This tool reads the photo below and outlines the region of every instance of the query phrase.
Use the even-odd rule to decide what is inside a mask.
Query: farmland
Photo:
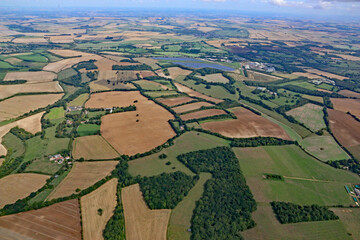
[[[166,238],[167,227],[170,216],[170,210],[150,210],[147,206],[143,199],[139,186],[136,184],[123,188],[121,194],[122,201],[124,209],[126,239],[161,239],[165,240]]]
[[[333,105],[335,110],[341,111],[346,113],[349,112],[353,115],[359,118],[360,118],[360,99],[346,99],[336,98],[332,98],[331,101]]]
[[[178,107],[174,107],[173,110],[177,113],[182,113],[198,109],[202,107],[208,107],[213,106],[215,105],[205,102],[195,102],[197,103],[192,103],[183,105]]]
[[[77,133],[78,131],[79,136],[83,136],[94,135],[98,134],[100,131],[100,126],[96,124],[81,124],[77,129]]]
[[[171,107],[174,106],[181,104],[182,104],[192,101],[193,99],[189,97],[184,97],[180,96],[182,97],[166,98],[159,98],[156,100],[166,105]]]
[[[4,81],[24,80],[26,80],[28,84],[29,83],[48,82],[49,82],[56,78],[56,74],[55,74],[51,72],[40,71],[38,72],[11,72],[7,73],[4,79]]]
[[[48,92],[56,92],[54,93],[62,92],[63,90],[60,85],[56,82],[45,82],[43,83],[24,84],[18,85],[0,85],[0,99],[2,99],[10,97],[17,94],[24,93],[30,93],[37,92],[35,93]]]
[[[326,127],[323,118],[323,108],[320,106],[313,104],[309,103],[305,105],[291,110],[286,113],[286,114],[291,116],[295,118],[298,121],[302,123],[311,130],[315,132]]]
[[[0,179],[0,206],[1,208],[8,204],[16,202],[19,199],[26,197],[31,193],[37,190],[45,185],[46,181],[49,177],[45,175],[36,174],[30,173],[25,173],[21,174],[16,174],[10,175]]]
[[[47,199],[55,199],[61,197],[65,197],[77,192],[78,189],[83,190],[91,186],[100,180],[109,175],[110,175],[111,171],[116,167],[117,161],[105,161],[103,162],[79,162],[75,163],[71,171],[67,176],[58,186],[51,194]]]
[[[198,112],[193,112],[182,115],[181,114],[181,119],[185,121],[188,120],[194,119],[198,119],[202,118],[209,117],[226,114],[226,112],[222,110],[218,109],[205,109],[207,110],[196,111]]]
[[[36,210],[32,210],[30,211],[7,216],[0,217],[0,236],[4,233],[9,234],[9,239],[17,239],[18,233],[22,237],[18,239],[35,239],[43,240],[51,238],[54,239],[58,239],[81,240],[80,210],[78,200],[75,199],[55,204],[51,206]]]
[[[205,95],[195,91],[181,84],[177,83],[175,83],[175,85],[181,93],[182,92],[187,93],[189,96],[194,97],[201,98],[207,100],[211,102],[218,103],[224,101],[222,100],[211,97]]]
[[[98,159],[113,159],[119,156],[119,155],[102,137],[97,135],[92,135],[94,136],[89,136],[79,137],[74,140],[73,147],[73,157],[76,159],[84,158],[85,160]]]
[[[280,127],[267,119],[257,115],[250,111],[244,108],[237,108],[232,111],[238,119],[225,120],[221,121],[207,122],[201,123],[201,127],[206,130],[218,133],[222,135],[227,137],[240,138],[244,138],[260,136],[269,137],[277,137],[285,139],[290,139],[287,133]]]
[[[117,202],[117,198],[116,194],[117,190],[117,179],[112,179],[103,185],[99,188],[89,194],[84,196],[80,199],[81,207],[81,212],[83,227],[83,236],[84,240],[103,239],[102,235],[105,228],[107,222],[112,215],[115,208]],[[99,209],[101,209],[101,214],[99,213]]]
[[[203,76],[197,76],[203,79],[208,82],[209,82],[226,83],[230,81],[221,74],[217,73],[219,74],[211,74]]]

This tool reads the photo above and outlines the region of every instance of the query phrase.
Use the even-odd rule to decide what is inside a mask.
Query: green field
[[[204,185],[211,177],[211,173],[200,173],[199,175],[200,179],[197,181],[196,185],[192,188],[184,199],[172,210],[167,233],[168,239],[175,240],[190,240],[191,233],[187,231],[191,226],[191,221],[192,215],[196,205],[196,201],[200,199],[204,190]]]
[[[360,180],[355,174],[342,170],[333,168],[312,158],[295,145],[288,145],[286,146],[271,146],[251,148],[235,148],[234,150],[239,160],[240,166],[244,174],[257,202],[283,201],[306,205],[314,204],[325,205],[336,205],[338,204],[347,205],[354,203],[345,190],[344,185],[350,183],[356,183]],[[264,173],[278,174],[284,177],[285,181],[279,181],[263,180]]]
[[[73,68],[70,68],[63,70],[58,73],[58,80],[60,80],[60,81],[71,77],[76,75],[77,73]]]
[[[360,209],[358,208],[350,209],[332,208],[331,210],[335,212],[335,213],[340,219],[343,223],[348,233],[351,233],[353,239],[360,239],[360,230],[359,226],[360,220]]]
[[[306,81],[290,81],[292,82],[280,84],[279,86],[291,85],[300,87],[310,90],[314,90],[315,92],[318,88],[315,87],[315,85],[310,83]]]
[[[21,140],[17,137],[11,133],[7,133],[2,139],[2,143],[7,150],[7,156],[11,158],[15,158],[23,155],[25,151],[25,146]]]
[[[0,61],[0,69],[9,69],[14,68],[12,65],[6,62],[2,61]]]
[[[300,140],[300,144],[307,152],[321,160],[327,162],[325,161],[333,160],[331,161],[338,160],[348,159],[350,158],[346,152],[339,146],[333,138],[333,137],[329,135],[327,136],[318,136],[314,136],[308,137],[301,141]]]
[[[304,240],[325,240],[352,239],[347,233],[343,223],[339,220],[331,221],[308,222],[288,224],[280,224],[276,218],[273,212],[271,207],[267,204],[262,204],[252,215],[253,218],[257,225],[254,229],[247,230],[241,233],[245,240],[261,239],[264,240],[281,239]]]
[[[77,129],[78,134],[81,136],[95,135],[99,133],[100,131],[100,125],[94,124],[81,124]]]
[[[52,108],[49,113],[45,115],[45,119],[53,120],[57,119],[64,118],[65,112],[64,108],[62,107],[58,107],[56,108]]]
[[[129,173],[135,176],[137,175],[146,176],[152,176],[160,174],[163,172],[169,172],[182,171],[187,174],[192,175],[194,174],[191,171],[176,159],[178,155],[189,152],[194,151],[213,148],[219,146],[224,146],[228,144],[228,141],[208,134],[203,133],[191,132],[187,132],[182,135],[174,141],[174,145],[168,148],[163,149],[161,152],[135,160],[129,161]],[[167,159],[159,159],[159,155],[163,153],[167,155]],[[169,165],[165,165],[168,161],[172,163]]]
[[[158,91],[150,92],[146,92],[146,95],[148,95],[155,98],[165,96],[175,95],[179,94],[175,91],[171,91],[173,90],[169,91]]]
[[[76,98],[67,104],[68,108],[70,106],[83,106],[86,101],[88,100],[89,96],[89,94],[85,93],[86,94],[82,94],[80,95]]]
[[[26,61],[40,62],[44,63],[48,62],[48,59],[44,56],[40,54],[32,54],[28,55],[28,54],[26,55],[20,55],[16,56],[16,58]]]
[[[302,123],[311,130],[315,132],[326,127],[323,117],[324,117],[323,111],[323,107],[314,104],[308,103],[303,106],[293,109],[287,112],[286,114],[291,116],[295,118],[298,121]]]

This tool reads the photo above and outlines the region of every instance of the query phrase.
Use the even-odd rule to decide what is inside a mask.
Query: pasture
[[[94,191],[80,198],[82,220],[83,236],[84,240],[103,240],[103,231],[108,221],[112,216],[117,203],[117,186],[118,180],[115,178],[107,182],[103,185]],[[102,211],[101,215],[97,212],[100,208]]]
[[[319,205],[336,205],[340,204],[345,205],[353,204],[352,200],[347,193],[344,187],[345,184],[358,182],[358,178],[355,174],[340,169],[336,169],[312,158],[295,145],[287,145],[283,146],[270,146],[250,148],[233,148],[239,160],[240,167],[257,202],[284,201],[304,205],[318,204]],[[264,179],[264,173],[277,174],[284,177],[284,181],[268,180]]]
[[[81,240],[80,207],[77,199],[74,199],[63,202],[54,204],[48,207],[43,208],[1,217],[0,218],[0,236],[5,232],[10,237],[7,239],[22,239],[26,240],[35,239],[39,240],[54,239]],[[16,238],[19,234],[22,237]]]
[[[349,112],[359,118],[360,118],[360,99],[353,99],[335,98],[331,98],[331,101],[335,110],[341,111],[345,113]]]
[[[100,125],[94,124],[82,124],[77,127],[77,132],[81,138],[81,136],[95,135],[99,133],[100,131]]]
[[[45,107],[50,104],[52,104],[60,99],[64,94],[48,94],[44,95],[37,95],[17,96],[0,102],[0,110],[1,108],[0,117],[0,121],[8,120],[22,115],[32,110],[35,110],[39,108]]]
[[[352,234],[353,239],[360,239],[360,230],[358,226],[358,224],[360,221],[360,210],[359,208],[349,209],[335,208],[331,208],[332,211],[338,216],[339,216],[340,220],[345,226],[347,232]]]
[[[94,136],[87,136],[75,138],[74,142],[73,143],[73,158],[76,159],[84,158],[86,160],[97,159],[95,160],[104,159],[113,159],[119,156],[119,155],[101,136],[97,135],[92,135]]]
[[[57,108],[52,108],[49,113],[45,115],[45,119],[54,120],[64,118],[65,112],[64,108],[62,107],[55,107]]]
[[[44,185],[45,185],[46,181],[50,176],[45,175],[30,173],[22,173],[20,174],[14,174],[6,176],[0,179],[0,208],[3,208],[5,205],[10,204],[15,202],[19,199],[26,197],[31,193],[36,191]]]
[[[166,86],[157,82],[146,80],[140,80],[132,82],[138,84],[142,89],[147,90],[171,90]]]
[[[160,210],[150,210],[146,204],[144,200],[138,184],[137,184],[122,188],[121,195],[124,210],[126,239],[147,239],[162,240],[166,240],[167,228],[170,216],[171,210],[166,209]]]
[[[111,174],[118,162],[119,161],[102,161],[100,162],[75,162],[70,172],[60,184],[55,188],[53,192],[49,195],[48,200],[69,196],[74,193],[78,192],[75,190],[83,190],[93,185],[100,180],[107,176]]]
[[[175,134],[167,120],[175,118],[167,110],[141,95],[138,91],[132,91],[130,92],[113,92],[92,94],[90,100],[86,103],[86,107],[93,108],[102,108],[111,107],[118,104],[121,107],[132,105],[136,106],[137,110],[133,111],[106,115],[102,117],[101,134],[120,154],[132,155],[148,151],[164,143],[170,138],[176,135]]]
[[[225,120],[221,121],[205,122],[200,124],[203,129],[218,133],[224,136],[234,138],[245,138],[262,136],[263,137],[276,137],[284,139],[290,139],[289,135],[287,134],[285,130],[276,124],[267,119],[252,112],[244,108],[239,107],[232,110],[232,111],[238,119]]]
[[[330,160],[334,161],[335,160],[339,160],[348,159],[350,158],[346,152],[338,145],[331,135],[325,136],[318,136],[314,136],[308,137],[302,140],[300,144],[305,150],[306,151],[312,155],[325,162]]]
[[[193,103],[187,104],[181,106],[175,107],[173,109],[175,112],[179,114],[182,113],[198,109],[202,107],[209,107],[214,106],[214,105],[207,102],[197,102]]]
[[[202,110],[185,114],[181,115],[180,118],[185,121],[188,120],[194,119],[198,119],[207,117],[211,117],[214,116],[227,114],[224,110],[218,109],[205,109],[207,110]]]
[[[177,160],[177,156],[181,154],[193,151],[208,149],[213,148],[219,146],[228,146],[228,141],[214,136],[209,134],[192,131],[183,134],[178,138],[174,139],[174,145],[164,149],[157,153],[144,157],[134,160],[129,161],[129,173],[134,176],[140,175],[141,176],[151,176],[158,175],[164,172],[171,173],[169,172],[181,171],[189,175],[194,175],[187,167]],[[166,159],[160,159],[159,157],[162,153],[167,155]],[[168,160],[171,164],[169,165],[165,165]]]
[[[324,120],[323,107],[314,104],[308,103],[302,106],[291,110],[286,113],[286,114],[291,116],[295,118],[298,121],[302,123],[311,130],[315,132],[322,129],[327,127],[326,126]]]

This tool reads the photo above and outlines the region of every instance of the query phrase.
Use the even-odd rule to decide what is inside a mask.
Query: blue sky
[[[313,17],[325,16],[329,18],[333,17],[340,18],[338,17],[351,18],[360,17],[360,0],[0,0],[0,7],[11,7],[34,8],[38,9],[53,8],[59,9],[64,8],[78,7],[85,8],[107,8],[111,9],[118,8],[164,8],[181,9],[228,10],[246,12],[263,12],[277,17],[282,15],[286,16],[293,15],[299,16],[301,15]]]

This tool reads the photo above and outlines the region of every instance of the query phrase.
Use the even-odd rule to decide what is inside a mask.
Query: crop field
[[[15,38],[12,42],[22,44],[36,44],[47,43],[47,40],[45,38],[39,37],[29,38],[25,38],[17,37],[19,38]]]
[[[64,95],[62,94],[47,94],[45,95],[39,95],[17,96],[0,102],[0,121],[8,120],[22,115],[32,110],[44,107],[57,101]]]
[[[195,99],[185,96],[178,96],[180,97],[163,98],[157,98],[156,100],[168,106],[172,107],[177,105],[186,103],[194,100]]]
[[[48,207],[42,208],[37,210],[33,210],[12,215],[4,216],[0,217],[0,235],[7,234],[8,238],[5,239],[19,239],[30,240],[35,239],[39,240],[56,239],[81,240],[80,206],[77,199],[73,199],[65,202],[57,203]]]
[[[203,129],[218,133],[224,136],[234,138],[245,138],[261,136],[266,137],[276,137],[286,139],[290,139],[289,135],[279,126],[265,118],[254,113],[244,108],[237,108],[232,111],[236,115],[237,119],[226,120],[222,121],[206,122],[200,124]]]
[[[341,111],[346,113],[349,112],[359,118],[360,118],[360,99],[349,99],[335,98],[331,98],[331,101],[335,110]]]
[[[92,135],[94,136],[89,136],[79,137],[74,140],[73,147],[73,155],[74,159],[78,159],[83,158],[86,160],[97,159],[95,160],[104,159],[113,159],[119,156],[119,155],[101,136],[97,135]]]
[[[6,98],[20,93],[30,93],[34,92],[38,93],[43,92],[53,92],[57,93],[58,92],[62,92],[63,90],[59,84],[57,84],[59,83],[54,81],[52,82],[36,83],[30,84],[10,85],[0,85],[0,99]]]
[[[98,162],[75,162],[73,167],[71,171],[61,183],[54,190],[48,197],[49,200],[67,196],[77,192],[76,190],[83,190],[91,186],[100,180],[109,175],[110,175],[112,170],[114,170],[116,165],[117,165],[118,161],[100,161]]]
[[[333,137],[329,135],[330,136],[314,136],[308,137],[301,141],[301,145],[307,152],[321,160],[327,162],[325,161],[333,160],[331,161],[338,160],[348,159],[350,158],[346,152],[339,146],[333,138]]]
[[[167,96],[176,97],[173,95],[176,95],[181,96],[175,91],[170,90],[168,91],[150,91],[145,93],[145,94],[154,98],[158,98],[158,97],[162,98]]]
[[[355,92],[347,90],[342,90],[338,92],[340,94],[344,96],[349,97],[360,98],[360,93]]]
[[[162,240],[166,240],[167,227],[170,216],[171,210],[164,209],[162,210],[150,210],[147,206],[144,200],[138,184],[137,184],[122,188],[121,194],[124,211],[125,221],[125,227],[126,239],[147,239]]]
[[[218,99],[211,97],[205,95],[195,91],[191,89],[190,88],[178,83],[174,83],[174,84],[178,89],[181,92],[187,93],[189,96],[194,97],[201,98],[207,100],[211,102],[218,103],[223,102],[223,100]]]
[[[214,106],[214,105],[207,102],[194,102],[196,103],[192,103],[176,107],[173,108],[173,110],[177,113],[181,113],[198,109],[202,107],[207,107]]]
[[[201,197],[204,190],[204,185],[211,177],[211,173],[200,173],[199,176],[200,177],[196,184],[188,193],[180,203],[172,210],[170,218],[167,236],[168,236],[168,239],[175,240],[189,240],[191,234],[187,231],[191,226],[191,220],[193,213],[194,208],[195,210],[196,203]]]
[[[289,239],[289,238],[298,240],[302,239],[313,240],[318,240],[322,239],[333,240],[341,239],[348,240],[352,239],[348,234],[343,224],[340,220],[332,221],[306,222],[301,223],[281,224],[279,222],[276,218],[270,205],[259,205],[257,210],[252,214],[252,216],[257,225],[253,228],[245,231],[241,233],[245,240],[260,240],[283,239]]]
[[[321,103],[323,103],[323,99],[324,98],[315,96],[307,95],[302,95],[303,98],[307,99]]]
[[[224,110],[218,109],[205,109],[207,110],[203,110],[189,113],[183,115],[182,114],[180,118],[185,121],[188,120],[194,119],[198,119],[208,117],[220,115],[227,114]]]
[[[168,68],[169,73],[171,78],[174,79],[178,77],[179,76],[186,76],[192,72],[188,70],[187,70],[177,67],[172,67]]]
[[[80,62],[84,61],[88,61],[93,59],[96,60],[103,58],[97,55],[85,55],[81,57],[70,58],[61,60],[57,62],[50,63],[43,68],[44,71],[46,71],[58,73],[61,71],[71,67]]]
[[[89,97],[89,94],[85,94],[87,93],[83,94],[82,94],[76,98],[72,101],[67,104],[68,108],[70,106],[83,106],[85,102],[86,102]]]
[[[51,72],[39,71],[37,72],[11,72],[7,73],[4,79],[4,81],[24,80],[26,80],[28,84],[29,83],[49,82],[53,81],[56,77],[56,74]]]
[[[148,151],[159,145],[164,143],[175,135],[168,121],[169,119],[173,119],[173,116],[165,109],[146,98],[136,91],[129,92],[115,92],[92,94],[90,100],[86,103],[86,107],[93,108],[104,108],[111,107],[120,102],[120,107],[132,105],[137,107],[136,111],[111,114],[102,117],[101,132],[102,136],[121,154],[126,154],[131,155]]]
[[[47,63],[48,61],[48,59],[44,56],[40,54],[25,54],[27,55],[21,55],[15,57],[17,58],[25,61],[42,62]]]
[[[347,232],[352,234],[353,239],[360,239],[360,230],[358,226],[358,224],[360,221],[360,209],[358,208],[351,209],[331,208],[332,211],[338,216],[345,226]]]
[[[59,72],[57,76],[58,76],[58,80],[60,80],[61,81],[71,77],[77,75],[77,71],[73,68],[69,68],[65,69]]]
[[[228,83],[229,81],[228,79],[224,77],[221,73],[216,73],[218,74],[210,74],[203,76],[196,76],[200,78],[201,78],[206,81],[208,82],[223,83]]]
[[[307,72],[295,72],[292,74],[302,77],[306,77],[310,79],[318,79],[320,76]]]
[[[153,81],[145,80],[137,80],[139,81],[134,81],[134,83],[139,84],[142,89],[147,90],[171,90],[166,86],[161,84]]]
[[[115,61],[107,58],[103,58],[99,59],[94,63],[98,68],[99,71],[108,71],[112,70],[112,66],[115,65],[129,66],[132,65],[138,65],[138,63],[120,62]]]
[[[330,125],[331,129],[336,138],[342,145],[346,147],[350,147],[355,146],[360,144],[360,123],[354,119],[354,118],[347,114],[340,111],[329,109],[328,110]]]
[[[218,137],[208,134],[191,131],[185,133],[178,138],[174,140],[174,145],[170,147],[164,149],[158,153],[152,154],[152,155],[129,161],[129,173],[134,176],[140,175],[143,176],[152,176],[161,174],[163,172],[170,172],[181,171],[189,175],[194,175],[187,167],[177,160],[177,156],[181,154],[193,151],[208,149],[220,146],[228,146],[228,141]],[[167,155],[166,159],[160,159],[159,156],[161,154],[165,154]],[[169,165],[165,165],[168,160],[171,164]]]
[[[98,133],[100,130],[100,125],[94,124],[81,124],[77,129],[77,131],[81,138],[81,136],[84,136],[93,135],[98,134]]]
[[[298,121],[302,123],[311,130],[315,132],[326,127],[325,123],[323,119],[324,116],[323,111],[323,107],[314,104],[308,103],[303,106],[293,109],[287,112],[286,114],[291,116],[295,118]]]
[[[354,183],[358,182],[358,178],[355,174],[340,169],[336,169],[312,158],[295,145],[288,145],[284,146],[272,146],[249,148],[233,148],[239,160],[240,167],[257,202],[282,201],[305,205],[317,204],[320,205],[336,205],[340,204],[345,205],[353,204],[352,200],[347,193],[344,187],[345,184]],[[268,180],[264,179],[264,173],[283,175],[284,180]]]
[[[54,49],[52,50],[48,50],[49,52],[62,57],[76,57],[88,55],[90,54],[88,53],[72,50],[64,49]]]
[[[0,179],[0,208],[3,208],[5,205],[10,204],[15,202],[19,199],[26,197],[31,193],[36,191],[44,185],[45,185],[46,181],[49,177],[49,176],[39,174],[27,173],[20,174],[14,174],[6,176]]]
[[[98,79],[99,81],[103,80],[118,81],[129,81],[138,79],[136,74],[139,73],[140,75],[140,72],[139,71],[135,71],[117,70],[108,70],[106,71],[99,71]]]
[[[108,221],[112,216],[117,203],[117,180],[118,179],[114,178],[103,185],[94,191],[80,198],[81,207],[81,211],[83,232],[83,240],[99,240],[103,239],[103,231]],[[98,213],[98,209],[102,209],[101,215]]]
[[[324,76],[328,78],[335,78],[341,80],[347,79],[347,77],[342,76],[335,74],[334,74],[327,72],[316,69],[312,69],[311,68],[307,69],[304,69],[305,71],[310,73],[319,75],[320,76]]]

